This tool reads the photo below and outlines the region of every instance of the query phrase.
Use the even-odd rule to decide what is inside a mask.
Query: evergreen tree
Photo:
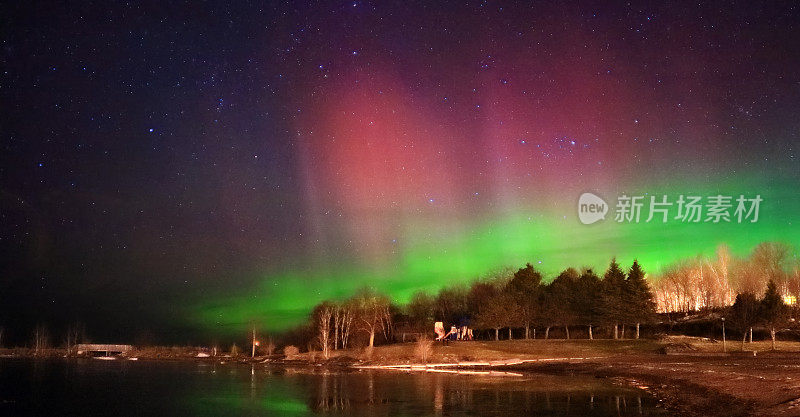
[[[636,324],[636,338],[639,339],[639,331],[640,323],[644,322],[646,323],[652,320],[656,312],[656,306],[654,301],[654,297],[645,278],[645,274],[637,260],[634,260],[625,283],[625,299],[624,304],[628,306],[627,310],[628,314],[627,321]]]
[[[619,339],[618,330],[619,324],[624,322],[628,307],[624,305],[625,301],[625,274],[620,268],[615,258],[613,258],[602,282],[602,298],[600,306],[600,310],[603,321],[608,324],[613,326],[614,332],[614,339]]]
[[[514,273],[513,278],[508,283],[507,288],[513,292],[532,294],[539,290],[539,286],[541,285],[542,277],[540,273],[528,262],[525,267],[520,269]]]
[[[598,321],[600,317],[600,308],[601,282],[598,276],[590,269],[584,269],[579,278],[576,291],[573,297],[575,302],[574,306],[579,322],[588,325],[588,335],[589,339],[593,339],[593,327]]]
[[[521,325],[525,327],[525,338],[529,339],[531,324],[535,322],[540,311],[539,301],[541,289],[541,285],[542,275],[528,262],[525,267],[518,270],[506,286],[506,290],[515,300],[518,307],[518,317]]]
[[[735,302],[731,308],[730,313],[732,324],[743,333],[742,344],[742,350],[744,350],[744,344],[749,330],[755,325],[758,320],[759,308],[760,307],[759,302],[753,294],[749,293],[743,293],[736,296]]]
[[[576,305],[577,301],[576,297],[578,292],[579,274],[574,268],[568,268],[560,273],[550,284],[547,291],[550,298],[548,311],[549,315],[549,325],[557,325],[564,326],[567,340],[570,338],[569,331],[569,326],[575,324],[578,318]]]
[[[769,329],[772,342],[772,349],[775,350],[776,328],[785,323],[789,316],[789,311],[777,289],[775,282],[771,278],[768,283],[766,292],[760,303],[760,315],[761,320]]]

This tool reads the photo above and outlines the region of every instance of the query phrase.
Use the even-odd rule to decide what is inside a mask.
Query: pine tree
[[[602,283],[597,275],[590,269],[585,269],[581,274],[578,281],[576,294],[574,295],[575,303],[576,313],[580,322],[588,326],[588,336],[590,340],[593,339],[593,327],[601,316],[600,308]]]
[[[519,308],[519,316],[520,324],[525,327],[525,339],[529,338],[531,325],[540,313],[539,302],[542,276],[529,262],[525,268],[520,268],[506,286],[506,291],[512,295],[516,302]]]
[[[602,282],[602,299],[600,307],[600,311],[603,319],[608,324],[613,325],[614,331],[614,339],[618,339],[618,325],[624,321],[626,313],[625,299],[624,295],[625,289],[625,274],[620,268],[615,258],[613,258]]]
[[[540,273],[528,262],[525,267],[520,269],[514,273],[513,277],[508,284],[508,289],[513,292],[528,293],[533,293],[537,291],[541,283],[542,277]]]
[[[760,303],[760,318],[769,329],[772,342],[772,350],[775,350],[776,332],[776,328],[784,323],[788,319],[789,311],[777,289],[775,282],[771,278],[768,283],[766,292]]]
[[[730,315],[734,326],[743,332],[742,345],[742,351],[744,351],[744,344],[749,330],[755,325],[758,320],[759,307],[759,302],[753,294],[749,293],[743,293],[736,296],[735,302],[731,308]]]
[[[575,324],[578,318],[577,310],[577,298],[578,292],[579,274],[574,268],[568,268],[560,273],[548,286],[547,289],[550,304],[548,310],[549,316],[548,325],[559,325],[564,326],[567,340],[569,338],[569,326]]]
[[[625,283],[625,304],[629,306],[627,310],[627,320],[636,324],[636,338],[639,339],[639,333],[640,323],[651,321],[655,314],[656,308],[653,295],[645,278],[645,274],[637,260],[634,260]]]

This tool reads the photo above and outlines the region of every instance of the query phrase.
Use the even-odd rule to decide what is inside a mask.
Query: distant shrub
[[[286,359],[292,359],[300,353],[299,349],[295,346],[291,345],[286,345],[288,346],[284,347],[283,352],[286,357]]]
[[[421,336],[418,340],[415,345],[414,354],[416,358],[426,364],[432,354],[433,348],[433,341],[426,336]]]
[[[231,356],[236,356],[240,354],[240,348],[234,343],[231,347],[230,354],[231,352]]]

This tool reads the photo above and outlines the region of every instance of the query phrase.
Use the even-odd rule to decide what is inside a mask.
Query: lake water
[[[294,416],[317,415],[364,416],[398,415],[402,416],[431,415],[455,416],[470,415],[614,416],[665,415],[656,405],[658,401],[641,390],[616,386],[597,378],[530,374],[522,376],[488,376],[435,373],[410,373],[391,371],[360,371],[338,372],[266,368],[262,365],[223,364],[188,362],[111,361],[91,360],[55,360],[43,361],[0,359],[0,415],[147,416]]]

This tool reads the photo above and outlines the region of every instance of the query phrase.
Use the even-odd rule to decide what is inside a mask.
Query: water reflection
[[[156,415],[242,415],[250,416],[323,415],[354,416],[411,415],[481,415],[610,416],[665,415],[657,406],[657,401],[640,390],[615,386],[603,380],[587,377],[540,375],[508,376],[457,375],[444,373],[381,371],[370,370],[334,372],[325,370],[266,368],[262,365],[175,362],[53,361],[18,361],[0,361],[0,415],[86,415],[109,414],[125,416]]]
[[[659,415],[655,400],[639,390],[617,387],[593,378],[538,375],[518,378],[418,373],[398,373],[375,371],[361,372],[334,373],[324,372],[315,376],[302,376],[303,384],[308,387],[308,408],[314,413],[324,415],[423,415],[502,414],[600,416],[609,415]]]

